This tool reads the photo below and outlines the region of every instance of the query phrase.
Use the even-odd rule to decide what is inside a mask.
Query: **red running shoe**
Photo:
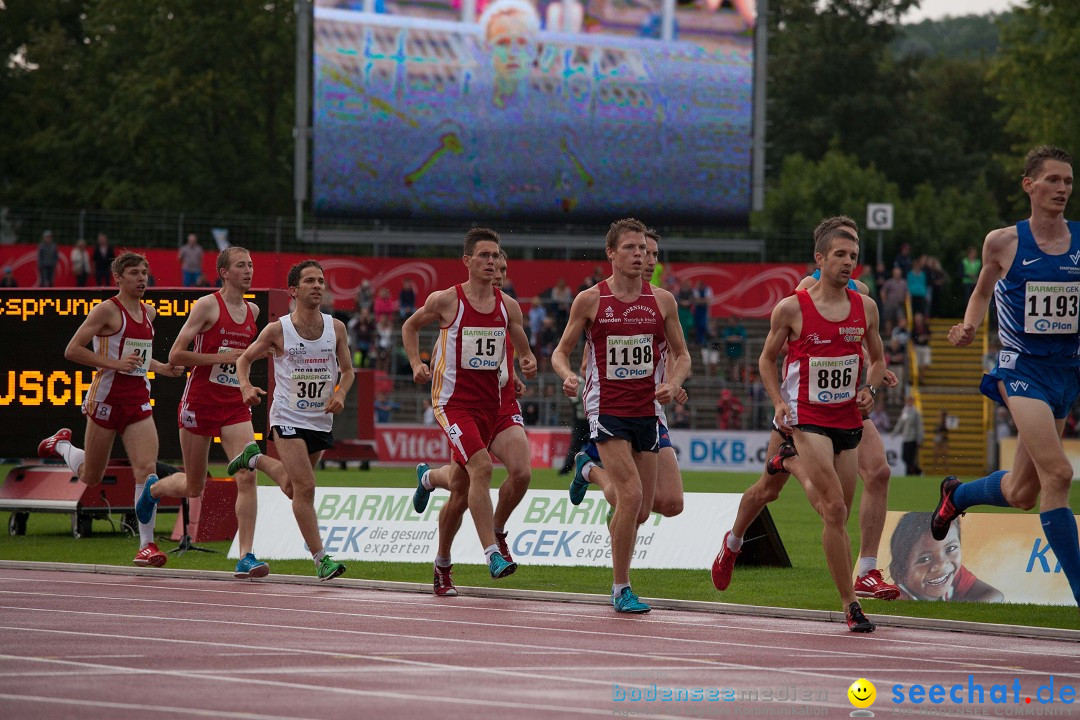
[[[883,600],[896,600],[900,595],[900,589],[894,585],[885,582],[879,570],[874,569],[857,579],[854,585],[854,589],[856,596],[864,598],[873,598]]]
[[[435,565],[433,586],[435,595],[440,597],[453,596],[458,595],[457,590],[452,581],[452,565],[445,567],[445,568]]]
[[[731,533],[729,530],[724,536],[721,549],[714,560],[711,570],[712,581],[717,590],[722,591],[728,587],[731,581],[735,564],[738,556],[740,552],[730,550],[727,545],[727,539]]]
[[[508,563],[513,561],[508,545],[507,540],[508,533],[504,532],[500,533],[496,531],[495,535],[499,551],[502,556]]]
[[[964,514],[956,509],[952,499],[956,488],[962,484],[955,475],[944,478],[940,486],[940,497],[939,502],[931,518],[930,526],[932,537],[939,541],[944,540],[947,535],[952,521]]]
[[[53,435],[41,441],[38,447],[38,456],[43,459],[48,458],[61,458],[62,456],[56,451],[55,447],[58,442],[62,441],[71,442],[72,432],[69,428],[62,428]]]
[[[845,619],[848,627],[851,632],[869,633],[874,631],[876,627],[864,614],[858,602],[853,602],[849,606],[845,614]]]
[[[783,461],[787,458],[795,456],[797,453],[795,446],[791,441],[785,440],[780,446],[776,455],[771,458],[767,461],[766,468],[768,474],[772,475],[789,472],[783,467]]]
[[[133,563],[137,566],[161,567],[165,565],[167,561],[167,554],[159,549],[155,543],[150,543],[140,550],[133,559]]]

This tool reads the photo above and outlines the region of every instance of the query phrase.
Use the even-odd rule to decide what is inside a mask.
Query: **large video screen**
[[[540,30],[539,16],[527,0],[498,0],[488,6],[475,24],[423,17],[366,13],[325,7],[315,8],[313,205],[318,214],[380,217],[510,219],[606,221],[631,214],[650,222],[745,223],[750,207],[752,95],[752,38],[744,22],[671,42],[599,32],[570,33]]]

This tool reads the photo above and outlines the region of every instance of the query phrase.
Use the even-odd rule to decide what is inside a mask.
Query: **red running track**
[[[620,616],[604,605],[541,602],[475,597],[439,598],[413,593],[298,584],[0,569],[0,718],[404,718],[408,719],[632,717],[849,716],[848,685],[864,676],[877,686],[876,716],[900,717],[891,699],[893,686],[967,684],[969,675],[989,692],[993,684],[1019,685],[1020,705],[901,705],[934,716],[955,717],[959,710],[1001,717],[1045,708],[1067,717],[1074,706],[1024,704],[1053,673],[1057,693],[1064,684],[1080,689],[1080,644],[1057,640],[1008,638],[949,632],[880,627],[873,635],[853,635],[837,623],[655,609],[647,616]],[[657,689],[711,689],[718,700],[647,702],[615,699],[620,694],[650,693]]]

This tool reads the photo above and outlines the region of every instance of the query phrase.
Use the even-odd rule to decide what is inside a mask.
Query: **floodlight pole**
[[[765,192],[766,144],[767,65],[768,43],[768,0],[757,0],[754,40],[753,109],[751,203],[752,210],[759,211],[764,210]]]
[[[307,197],[308,142],[310,135],[310,88],[311,66],[311,41],[313,10],[312,0],[296,0],[294,6],[296,21],[295,115],[294,128],[294,197],[296,213],[295,232],[296,239],[300,240],[303,235],[303,207]]]

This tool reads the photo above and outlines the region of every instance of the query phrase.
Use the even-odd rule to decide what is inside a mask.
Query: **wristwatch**
[[[864,388],[868,390],[872,398],[876,400],[877,390],[875,386],[870,384],[866,384],[868,385],[864,385]]]

